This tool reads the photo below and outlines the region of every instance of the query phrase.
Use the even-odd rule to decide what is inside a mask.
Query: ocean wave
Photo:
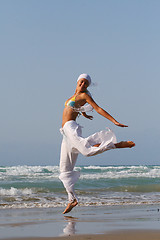
[[[97,194],[91,195],[89,194],[84,196],[79,194],[79,206],[100,206],[104,205],[109,206],[115,206],[113,205],[120,206],[135,205],[160,204],[160,194],[139,194],[121,193],[113,192],[115,193],[105,194]],[[42,197],[29,196],[24,198],[9,197],[4,199],[4,201],[2,200],[0,204],[0,209],[19,208],[46,208],[65,207],[67,203],[67,197],[62,196],[56,197],[50,196]]]
[[[81,172],[81,179],[111,179],[132,178],[160,178],[160,166],[79,166],[74,169]],[[59,166],[14,166],[10,167],[0,167],[0,180],[7,180],[28,179],[34,180],[35,179],[58,179],[59,175]]]
[[[79,166],[74,169],[79,170],[80,170],[85,177],[86,177],[88,173],[88,177],[90,178],[89,175],[93,177],[93,178],[96,177],[96,174],[101,173],[99,174],[110,178],[131,177],[148,177],[155,178],[160,177],[160,166]],[[20,176],[32,178],[42,177],[51,178],[57,178],[59,175],[59,166],[14,166],[10,167],[0,167],[0,178],[4,178],[6,176]]]
[[[10,167],[0,167],[0,179],[4,179],[8,177],[18,177],[37,178],[43,177],[44,178],[58,178],[59,174],[59,166],[14,166]]]
[[[81,176],[82,179],[111,179],[130,178],[160,178],[160,166],[104,166],[106,167],[100,166],[89,166],[81,169],[83,174]]]
[[[80,205],[84,206],[91,205],[111,205],[146,204],[160,204],[160,166],[78,166],[74,169],[81,172],[80,180],[76,183],[75,188],[80,201]],[[12,166],[10,167],[0,167],[0,196],[1,200],[0,204],[0,208],[32,208],[36,207],[40,208],[47,207],[64,207],[66,203],[67,197],[64,187],[58,177],[59,175],[59,166]]]

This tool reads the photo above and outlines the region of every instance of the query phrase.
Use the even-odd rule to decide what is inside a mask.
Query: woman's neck
[[[76,89],[75,94],[85,93],[83,92],[88,92],[87,88],[86,90],[82,91],[77,91]]]

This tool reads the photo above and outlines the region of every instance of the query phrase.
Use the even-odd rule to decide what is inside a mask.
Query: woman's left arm
[[[116,125],[120,127],[129,127],[126,125],[122,124],[117,121],[107,112],[103,109],[97,105],[97,104],[93,99],[92,97],[87,94],[85,94],[85,98],[88,103],[94,108],[97,113],[98,113],[112,122]]]

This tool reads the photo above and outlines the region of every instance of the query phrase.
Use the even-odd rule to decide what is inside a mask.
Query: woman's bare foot
[[[135,146],[135,143],[131,141],[123,141],[115,144],[116,148],[131,148]]]
[[[75,199],[74,198],[73,202],[68,203],[67,207],[66,208],[63,213],[64,214],[70,212],[72,209],[73,208],[78,204],[77,200]]]

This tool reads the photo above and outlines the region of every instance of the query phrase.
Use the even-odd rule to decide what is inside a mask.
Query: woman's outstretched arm
[[[103,109],[97,105],[97,104],[93,99],[93,98],[89,96],[89,95],[85,93],[85,97],[87,102],[94,108],[97,113],[98,113],[112,122],[116,125],[120,127],[129,127],[126,125],[122,124],[117,121],[107,112]]]

